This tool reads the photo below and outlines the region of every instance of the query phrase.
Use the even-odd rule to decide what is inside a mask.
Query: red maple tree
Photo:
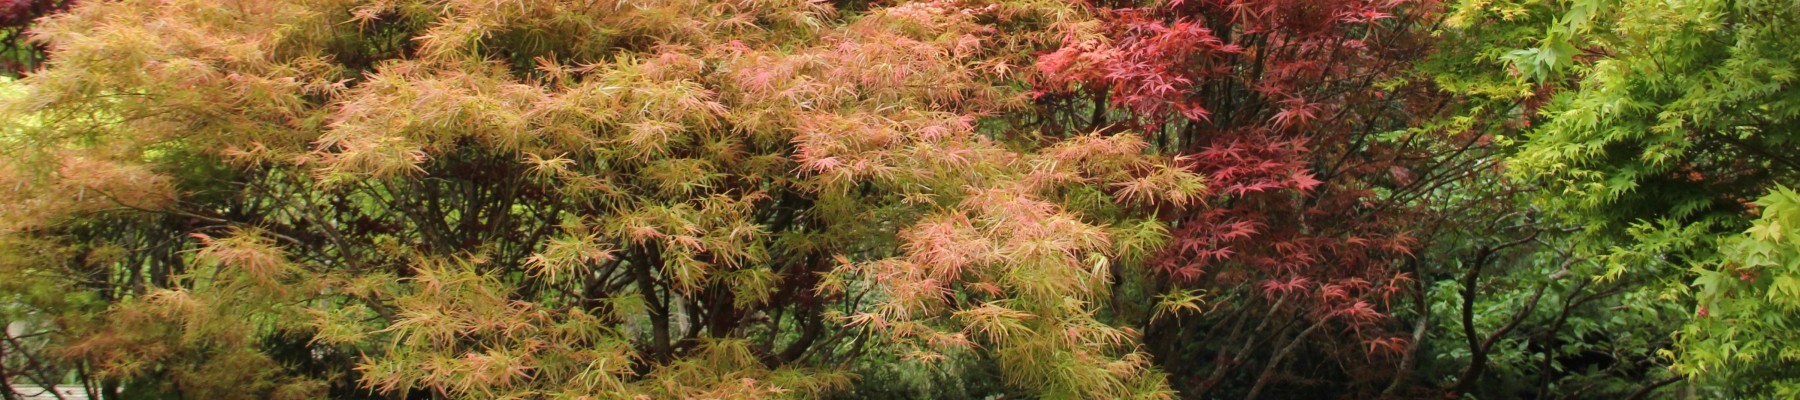
[[[1326,390],[1380,390],[1394,368],[1360,368],[1369,364],[1392,365],[1412,341],[1393,332],[1387,309],[1414,281],[1402,266],[1421,245],[1415,238],[1431,219],[1419,200],[1477,166],[1460,157],[1424,157],[1425,152],[1465,151],[1479,144],[1467,133],[1408,130],[1438,112],[1446,100],[1428,85],[1408,81],[1410,63],[1427,54],[1419,40],[1435,15],[1436,3],[1387,0],[1177,0],[1147,5],[1102,1],[1087,4],[1104,22],[1088,31],[1069,32],[1062,47],[1037,58],[1036,98],[1047,130],[1065,132],[1144,132],[1158,151],[1185,154],[1188,168],[1209,178],[1208,206],[1170,218],[1172,239],[1160,256],[1150,261],[1158,290],[1206,290],[1216,302],[1211,311],[1145,322],[1146,341],[1177,387],[1193,396],[1226,389],[1247,397],[1260,396],[1281,371],[1280,361],[1297,350],[1341,360],[1339,368],[1285,372],[1289,375],[1328,377],[1344,386]],[[1235,372],[1249,365],[1262,369],[1260,374]]]

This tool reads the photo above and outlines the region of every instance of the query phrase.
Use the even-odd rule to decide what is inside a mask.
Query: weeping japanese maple
[[[1110,259],[1147,257],[1160,235],[1122,234],[1122,227],[1155,224],[1148,211],[1194,203],[1203,178],[1149,152],[1142,136],[1115,133],[1054,138],[986,122],[990,116],[1030,109],[1015,66],[1057,32],[1076,31],[1087,13],[1057,2],[947,1],[847,7],[812,1],[494,1],[442,0],[130,1],[88,1],[40,26],[52,62],[24,81],[30,93],[8,110],[38,123],[9,127],[0,214],[0,271],[99,300],[57,310],[55,359],[78,365],[113,398],[119,390],[225,399],[369,396],[479,398],[709,398],[812,397],[847,388],[847,367],[881,354],[923,364],[955,357],[992,358],[1015,391],[1053,397],[1161,397],[1171,394],[1130,330],[1101,323],[1095,315],[1111,287]]]

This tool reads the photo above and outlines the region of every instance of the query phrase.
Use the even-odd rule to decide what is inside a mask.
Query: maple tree
[[[1781,274],[1761,275],[1783,256],[1770,250],[1786,199],[1779,188],[1792,178],[1785,158],[1788,90],[1793,56],[1779,50],[1790,37],[1791,8],[1754,2],[1647,2],[1565,1],[1561,2],[1468,2],[1452,15],[1451,23],[1465,27],[1438,76],[1466,96],[1512,106],[1494,108],[1495,115],[1519,122],[1516,153],[1505,159],[1513,176],[1540,184],[1546,190],[1527,199],[1579,232],[1569,257],[1592,260],[1575,264],[1576,276],[1593,276],[1588,287],[1613,286],[1600,292],[1625,315],[1604,318],[1592,332],[1639,345],[1612,351],[1620,363],[1664,371],[1627,377],[1639,389],[1620,392],[1634,398],[1648,397],[1658,388],[1684,381],[1688,392],[1720,397],[1787,397],[1777,344],[1784,329],[1768,329],[1787,318],[1778,295],[1759,301],[1751,293],[1774,294]]]
[[[120,2],[89,2],[38,24],[52,55],[50,67],[23,80],[31,96],[11,105],[49,123],[21,128],[9,147],[8,194],[5,211],[10,274],[65,274],[83,279],[53,283],[100,298],[96,315],[58,322],[59,356],[90,369],[108,395],[175,395],[214,398],[303,398],[360,393],[444,397],[808,397],[846,388],[843,367],[873,346],[926,365],[955,351],[993,357],[1011,386],[1048,396],[1161,397],[1169,393],[1125,329],[1102,324],[1092,316],[1106,279],[1105,258],[1148,249],[1141,242],[1112,238],[1107,226],[1143,218],[1109,204],[1186,204],[1202,186],[1201,178],[1147,154],[1137,136],[1080,137],[1017,148],[974,132],[982,118],[1022,106],[1007,66],[1039,38],[994,26],[1055,28],[1070,11],[1055,3],[912,3],[845,13],[833,5],[806,1],[609,3],[527,2]]]
[[[1439,349],[1435,358],[1420,358],[1419,371],[1435,372],[1446,395],[1498,398],[1606,397],[1644,398],[1679,380],[1661,354],[1671,346],[1668,334],[1681,318],[1679,308],[1659,291],[1669,266],[1650,264],[1616,275],[1624,259],[1606,256],[1616,242],[1603,238],[1612,233],[1589,226],[1553,203],[1562,199],[1561,187],[1522,175],[1515,158],[1529,143],[1519,138],[1545,126],[1547,100],[1571,85],[1567,71],[1580,57],[1560,45],[1543,52],[1544,35],[1589,10],[1575,3],[1459,2],[1448,5],[1438,26],[1443,29],[1431,55],[1419,65],[1436,86],[1457,96],[1449,123],[1486,133],[1498,148],[1485,162],[1506,175],[1484,177],[1458,190],[1492,188],[1472,191],[1475,196],[1502,195],[1502,199],[1461,211],[1465,219],[1446,230],[1455,236],[1438,240],[1444,245],[1432,253],[1457,255],[1440,268],[1449,279],[1437,280],[1424,302],[1445,310],[1426,324],[1425,331],[1457,333],[1428,339],[1422,346]]]
[[[1038,58],[1044,123],[1072,131],[1149,131],[1158,152],[1184,155],[1186,167],[1209,178],[1208,206],[1168,218],[1173,239],[1149,264],[1157,271],[1145,289],[1165,293],[1166,304],[1190,308],[1169,318],[1143,318],[1147,341],[1178,387],[1199,396],[1230,385],[1236,396],[1261,396],[1295,353],[1344,361],[1339,370],[1289,371],[1324,377],[1371,397],[1388,387],[1387,376],[1362,375],[1369,363],[1385,364],[1410,349],[1418,338],[1392,331],[1391,305],[1410,297],[1418,277],[1401,266],[1423,244],[1413,235],[1429,229],[1411,223],[1430,219],[1438,191],[1481,171],[1478,162],[1487,144],[1481,135],[1426,126],[1448,102],[1429,86],[1410,80],[1411,63],[1426,55],[1424,24],[1435,14],[1435,4],[1386,1],[1175,1],[1145,5],[1097,3],[1105,18],[1099,28],[1066,37],[1062,48]]]
[[[1660,301],[1678,300],[1672,347],[1660,351],[1692,386],[1724,397],[1788,397],[1797,393],[1785,368],[1785,322],[1792,313],[1780,294],[1793,289],[1782,266],[1788,257],[1770,248],[1783,240],[1779,232],[1791,197],[1782,186],[1791,184],[1795,165],[1789,161],[1792,87],[1796,58],[1785,49],[1793,37],[1794,10],[1787,6],[1754,2],[1692,1],[1668,3],[1571,1],[1559,21],[1538,35],[1539,45],[1513,53],[1511,60],[1536,76],[1565,75],[1570,82],[1545,104],[1545,125],[1527,134],[1515,161],[1517,174],[1548,181],[1558,195],[1541,200],[1589,227],[1594,241],[1610,245],[1598,254],[1608,262],[1607,277],[1645,280],[1636,291]]]

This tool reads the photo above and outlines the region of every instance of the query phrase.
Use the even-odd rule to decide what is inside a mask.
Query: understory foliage
[[[0,63],[21,78],[0,87],[0,238],[0,393],[15,399],[15,387],[81,383],[91,397],[169,399],[456,398],[1293,398],[1410,399],[1794,397],[1800,282],[1800,208],[1793,143],[1796,8],[1790,3],[1732,0],[1094,0],[815,1],[811,0],[228,0],[0,1]]]

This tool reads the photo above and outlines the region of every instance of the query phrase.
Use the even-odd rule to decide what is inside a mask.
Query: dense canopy
[[[64,384],[95,398],[160,399],[1332,398],[1379,399],[1791,398],[1800,395],[1800,218],[1797,72],[1800,9],[1791,3],[1748,0],[934,0],[0,0],[0,145],[0,398],[11,400]]]

